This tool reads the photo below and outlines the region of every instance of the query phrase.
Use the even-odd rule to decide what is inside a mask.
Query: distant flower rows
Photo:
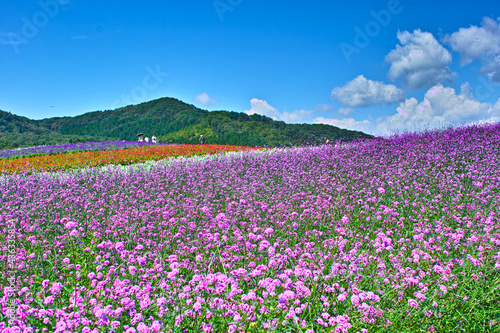
[[[499,332],[500,303],[500,125],[394,137],[389,139],[368,141],[339,148],[328,146],[309,148],[278,149],[214,155],[209,158],[180,159],[167,165],[165,159],[139,167],[108,166],[64,172],[4,174],[0,183],[2,206],[0,218],[0,286],[0,332],[124,332],[128,333],[235,332]],[[142,149],[136,153],[152,157],[168,146]],[[14,327],[5,330],[9,308],[16,307]],[[187,153],[201,152],[192,146],[176,146]]]
[[[66,144],[52,145],[22,148],[3,150],[0,151],[0,158],[8,158],[35,155],[46,155],[79,151],[109,150],[126,149],[124,148],[141,147],[155,145],[165,145],[169,143],[156,143],[133,141],[124,141],[98,142],[72,143]]]
[[[94,150],[46,155],[38,155],[27,157],[23,157],[12,159],[0,159],[0,172],[9,173],[27,171],[50,171],[100,166],[111,164],[129,165],[147,161],[164,159],[168,157],[179,156],[186,156],[210,154],[220,152],[239,151],[251,149],[256,149],[250,147],[219,145],[212,144],[208,145],[155,144],[147,143],[141,147],[125,149],[105,150]],[[97,148],[100,145],[90,145],[89,147]],[[113,147],[104,145],[103,147]]]

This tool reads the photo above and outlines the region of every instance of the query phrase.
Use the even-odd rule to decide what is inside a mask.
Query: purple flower
[[[118,242],[114,245],[116,246],[114,247],[116,251],[120,252],[124,250],[125,248],[124,244],[122,243],[124,242]]]

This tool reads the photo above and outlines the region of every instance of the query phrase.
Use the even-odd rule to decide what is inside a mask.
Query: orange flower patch
[[[5,173],[13,173],[25,171],[48,171],[100,166],[112,164],[128,165],[147,161],[164,159],[169,157],[180,156],[187,156],[211,154],[222,152],[239,151],[255,149],[261,149],[252,147],[209,144],[205,145],[179,144],[181,145],[172,145],[150,146],[126,149],[95,151],[89,151],[30,157],[0,160],[0,172]]]

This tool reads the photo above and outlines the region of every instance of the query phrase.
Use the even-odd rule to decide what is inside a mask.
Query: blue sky
[[[323,123],[383,135],[395,132],[467,123],[500,120],[500,6],[494,1],[441,1],[413,0],[365,1],[287,1],[233,0],[151,1],[42,0],[1,2],[0,10],[0,109],[34,119],[62,116],[72,116],[96,110],[106,110],[163,97],[174,97],[207,110],[225,110],[262,114],[290,123]]]

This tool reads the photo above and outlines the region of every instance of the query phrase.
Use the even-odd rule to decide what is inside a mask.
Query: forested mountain
[[[0,149],[4,149],[39,145],[87,141],[136,140],[136,133],[143,132],[147,137],[156,134],[160,142],[197,143],[200,134],[204,135],[206,143],[213,143],[258,146],[300,145],[309,142],[318,142],[324,138],[332,140],[341,139],[348,141],[358,137],[370,138],[372,136],[359,132],[341,129],[329,125],[287,124],[264,116],[225,111],[206,111],[173,98],[162,98],[152,101],[108,111],[96,111],[73,117],[62,117],[34,120],[0,111]]]

